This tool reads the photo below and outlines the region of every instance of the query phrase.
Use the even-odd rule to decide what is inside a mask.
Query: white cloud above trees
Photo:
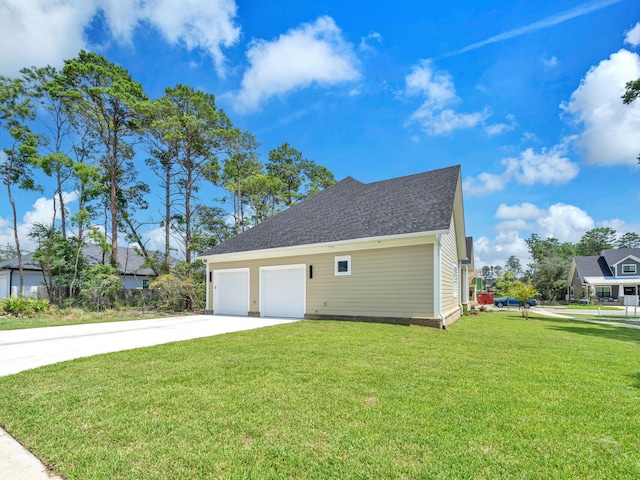
[[[189,50],[201,49],[211,56],[220,75],[224,74],[224,55],[221,48],[235,44],[240,39],[240,28],[234,23],[237,7],[233,0],[190,0],[179,2],[168,0],[135,0],[131,2],[123,2],[116,0],[86,0],[75,2],[62,2],[55,0],[4,0],[0,5],[0,44],[12,47],[0,49],[0,74],[13,77],[25,66],[43,66],[48,64],[61,67],[64,59],[72,58],[82,49],[92,49],[86,32],[97,15],[103,15],[107,29],[111,36],[104,42],[115,41],[121,43],[130,43],[136,28],[149,27],[157,29],[170,44],[182,45]]]
[[[640,102],[633,102],[626,106],[620,97],[624,94],[626,82],[640,78],[640,55],[621,49],[589,70],[568,102],[563,103],[561,109],[583,129],[575,143],[587,163],[602,165],[637,165],[637,156],[640,151]]]
[[[240,91],[234,97],[236,109],[242,111],[255,110],[272,97],[287,94],[293,91],[315,85],[326,87],[357,81],[361,78],[353,46],[344,39],[341,30],[330,16],[322,16],[312,23],[306,23],[290,30],[272,41],[260,40],[252,40],[247,53],[249,65],[242,78]]]
[[[503,190],[511,181],[521,185],[545,185],[566,183],[575,178],[579,171],[577,164],[571,161],[566,155],[566,144],[561,144],[549,149],[543,148],[539,153],[530,148],[525,149],[516,157],[509,157],[501,160],[501,165],[505,168],[501,174],[482,173],[475,177],[466,177],[463,184],[465,193],[472,196],[481,195]]]
[[[450,133],[456,130],[473,128],[484,123],[490,115],[488,108],[480,112],[460,113],[451,108],[460,103],[461,99],[457,96],[452,78],[448,72],[435,69],[432,61],[422,59],[405,78],[405,96],[410,97],[423,97],[423,104],[410,115],[409,123],[415,122],[419,124],[424,132],[430,135],[441,135]]]
[[[625,42],[633,46],[633,47],[637,47],[640,43],[640,22],[637,22],[633,28],[626,33],[625,38]]]

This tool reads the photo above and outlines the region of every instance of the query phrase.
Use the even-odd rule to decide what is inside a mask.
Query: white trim
[[[365,250],[381,248],[427,244],[433,244],[436,240],[437,235],[448,233],[450,230],[438,230],[440,231],[425,232],[355,239],[333,242],[299,245],[221,254],[203,255],[195,258],[205,261],[225,261],[263,259],[331,252],[346,247],[350,250]]]
[[[341,256],[334,256],[334,276],[350,276],[352,272],[352,264],[351,255],[345,255]],[[342,262],[347,262],[347,271],[339,271],[338,264]]]
[[[640,284],[640,276],[614,277],[595,276],[591,277],[584,277],[583,282],[590,285],[636,285]]]
[[[250,287],[250,270],[249,266],[244,268],[218,269],[214,269],[213,274],[213,285],[214,293],[213,297],[214,303],[212,306],[213,307],[218,304],[218,297],[217,292],[218,278],[220,274],[230,273],[234,273],[247,272],[247,312],[243,315],[247,315],[251,308],[250,299],[251,290]],[[215,308],[212,308],[215,314]]]
[[[621,265],[622,269],[621,273],[622,275],[627,274],[635,274],[637,271],[637,266],[634,262],[633,264],[623,264]],[[625,271],[625,267],[633,267],[633,270],[627,271]]]
[[[290,265],[285,265],[263,266],[259,267],[259,300],[260,316],[264,318],[263,299],[263,271],[286,270],[302,270],[303,286],[303,315],[306,314],[307,299],[306,298],[306,283],[307,279],[306,264],[288,264]]]
[[[639,258],[634,255],[630,254],[631,255],[628,255],[617,262],[616,262],[611,265],[619,265],[623,262],[628,261],[630,260],[635,262],[640,263],[640,258]]]
[[[444,326],[445,318],[442,309],[442,286],[441,263],[441,236],[437,234],[433,249],[434,253],[434,294],[434,314],[440,318]]]

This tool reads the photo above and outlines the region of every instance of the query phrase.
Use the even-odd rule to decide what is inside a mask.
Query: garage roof
[[[206,252],[203,256],[350,240],[423,232],[449,230],[460,176],[460,165],[418,174],[366,184],[349,177],[226,241]]]

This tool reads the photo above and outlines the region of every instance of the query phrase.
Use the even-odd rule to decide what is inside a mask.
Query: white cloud
[[[537,207],[533,204],[526,202],[519,205],[514,205],[510,206],[505,204],[500,204],[496,212],[495,217],[499,219],[509,220],[516,219],[528,219],[539,218],[545,214],[545,210]]]
[[[234,0],[182,0],[178,3],[174,0],[150,0],[145,4],[144,18],[160,30],[170,44],[182,44],[190,50],[199,49],[207,51],[214,60],[218,73],[223,75],[225,58],[221,47],[230,47],[238,41],[240,36],[240,29],[234,22],[237,12],[237,6]]]
[[[50,225],[53,217],[54,201],[52,198],[39,197],[33,204],[30,210],[25,213],[19,222],[17,228],[21,249],[26,252],[34,251],[37,246],[35,242],[29,235],[34,225],[38,223],[45,225]],[[15,245],[12,218],[6,218],[0,217],[0,245]],[[63,192],[63,198],[67,206],[76,201],[78,197],[76,192]],[[60,219],[59,207],[57,213],[57,218]]]
[[[638,22],[632,29],[627,32],[624,41],[634,47],[640,46],[640,22]]]
[[[594,220],[583,210],[576,206],[559,203],[549,207],[547,214],[537,219],[537,227],[535,233],[537,233],[543,238],[556,238],[561,242],[570,242],[574,243],[578,242],[584,233],[594,227]]]
[[[559,65],[559,62],[556,56],[552,56],[551,58],[544,58],[543,57],[542,62],[545,68],[554,68]]]
[[[502,190],[510,182],[515,182],[521,185],[537,185],[562,184],[572,180],[578,173],[579,167],[565,156],[566,144],[560,144],[551,149],[543,148],[540,153],[536,153],[532,148],[528,148],[520,153],[518,157],[503,158],[501,162],[505,169],[501,174],[482,173],[475,177],[468,177],[464,179],[463,185],[465,193],[472,196],[486,194]]]
[[[96,12],[96,7],[94,1],[78,2],[72,5],[54,0],[36,0],[32,1],[16,0],[4,0],[0,5],[0,46],[0,74],[15,77],[23,67],[52,65],[61,66],[64,59],[74,57],[80,49],[88,47],[84,31]]]
[[[422,105],[411,115],[410,122],[417,122],[428,135],[441,135],[460,129],[467,129],[483,124],[490,114],[487,108],[481,112],[465,113],[457,113],[450,106],[460,103],[460,99],[456,94],[454,85],[451,77],[447,72],[434,70],[432,60],[421,60],[405,78],[406,85],[405,94],[409,96],[420,96],[424,98]]]
[[[562,104],[561,108],[572,116],[584,128],[578,139],[576,144],[587,162],[594,164],[607,165],[622,164],[635,165],[637,156],[640,151],[640,102],[636,101],[626,106],[621,99],[627,82],[640,77],[640,57],[636,54],[622,49],[589,70],[582,80],[580,86],[572,93],[570,101]]]
[[[103,14],[111,38],[98,39],[101,43],[113,39],[122,43],[131,43],[134,31],[143,25],[155,27],[171,44],[181,44],[190,50],[198,48],[207,51],[214,60],[219,73],[223,72],[224,56],[220,47],[233,45],[240,37],[240,28],[234,24],[237,6],[233,0],[190,0],[179,2],[168,0],[135,0],[131,2],[116,0],[86,0],[74,2],[62,2],[58,0],[3,0],[0,4],[0,44],[12,47],[0,49],[0,74],[14,76],[25,66],[44,66],[48,64],[59,67],[63,65],[63,60],[76,56],[80,49],[90,49],[86,32],[96,15]]]
[[[547,208],[541,208],[531,203],[523,203],[518,205],[511,205],[501,204],[496,211],[495,217],[501,220],[495,227],[497,234],[493,239],[484,236],[474,241],[474,251],[476,255],[477,268],[487,265],[504,265],[509,256],[514,255],[519,258],[523,267],[532,261],[525,241],[533,232],[543,238],[555,238],[562,242],[577,243],[585,232],[594,228],[595,222],[585,211],[576,206],[560,203],[554,204]],[[619,231],[630,231],[627,229]]]
[[[370,52],[375,50],[375,47],[372,46],[373,41],[379,45],[382,41],[382,36],[378,32],[374,32],[364,37],[362,37],[359,45],[358,50],[362,52]]]
[[[522,266],[526,266],[527,263],[531,263],[526,243],[523,238],[521,238],[516,230],[500,232],[493,240],[485,236],[474,239],[474,244],[475,264],[477,269],[487,265],[504,265],[507,259],[512,255],[516,256],[521,262]]]
[[[515,120],[515,116],[511,114],[507,114],[506,118],[509,123],[499,123],[485,126],[485,130],[488,135],[491,136],[504,133],[508,131],[512,131],[517,125]]]
[[[275,95],[283,95],[295,90],[308,87],[314,83],[323,86],[330,86],[358,80],[360,75],[352,45],[344,40],[340,29],[331,17],[324,16],[317,19],[314,23],[304,24],[281,35],[273,41],[253,40],[247,53],[250,66],[243,76],[241,89],[235,97],[235,109],[246,111],[257,109],[264,102]]]

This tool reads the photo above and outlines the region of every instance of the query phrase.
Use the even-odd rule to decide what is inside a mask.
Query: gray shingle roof
[[[366,184],[349,177],[228,240],[206,252],[205,256],[339,241],[393,235],[448,230],[453,212],[455,195],[460,175],[460,166],[454,166],[418,174]]]
[[[586,256],[582,257],[573,257],[576,265],[576,270],[580,278],[583,279],[586,277],[599,276],[612,276],[611,270],[608,267],[603,257],[599,256]]]
[[[574,257],[577,273],[582,280],[586,277],[613,277],[610,267],[630,256],[634,256],[640,259],[640,248],[626,248],[622,249],[612,249],[604,250],[601,256],[596,256]]]
[[[626,258],[630,256],[635,256],[636,258],[640,258],[640,248],[625,248],[621,249],[610,249],[602,251],[602,255],[610,266],[618,263]]]
[[[143,276],[150,275],[154,275],[153,270],[147,267],[143,267],[144,259],[142,256],[137,254],[134,248],[119,247],[118,252],[119,274],[124,275],[139,275]],[[109,253],[103,255],[101,247],[94,245],[86,245],[83,249],[83,255],[90,266],[100,263],[109,262]],[[33,253],[23,255],[23,269],[29,270],[42,271],[41,265],[33,261]],[[0,269],[19,270],[17,257],[0,263]],[[170,265],[173,266],[178,263],[177,259],[170,257]]]

